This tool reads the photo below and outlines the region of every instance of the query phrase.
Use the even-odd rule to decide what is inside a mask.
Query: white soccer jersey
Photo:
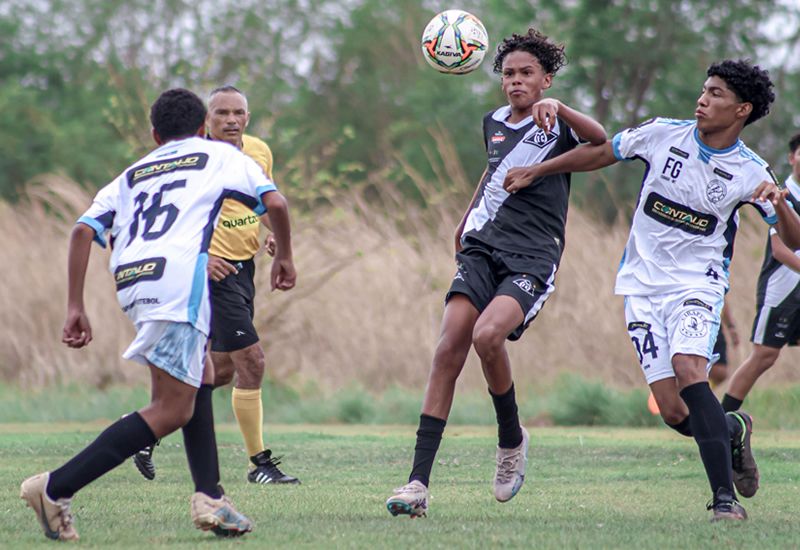
[[[157,320],[189,323],[208,335],[210,311],[206,270],[207,252],[223,199],[230,197],[241,201],[260,214],[265,211],[260,195],[277,189],[257,164],[230,144],[193,137],[165,144],[138,161],[98,193],[92,205],[78,221],[94,228],[97,242],[104,246],[109,232],[112,251],[109,269],[114,274],[120,306],[135,324]]]
[[[750,199],[758,184],[766,180],[775,181],[767,164],[740,141],[723,150],[714,149],[701,142],[695,121],[656,118],[617,134],[613,140],[614,155],[620,160],[640,159],[647,165],[630,233],[617,277],[615,293],[625,295],[656,295],[688,289],[712,288],[721,293],[728,288],[728,269],[733,253],[733,243],[738,224],[738,209],[748,203],[754,205],[769,224],[775,224],[777,219],[773,205],[767,201],[755,203]]]

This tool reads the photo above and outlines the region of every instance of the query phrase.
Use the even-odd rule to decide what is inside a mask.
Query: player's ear
[[[749,102],[744,102],[737,107],[736,114],[738,118],[743,118],[746,120],[750,115],[753,109],[753,105]]]
[[[543,89],[548,89],[550,88],[552,84],[553,74],[548,72],[545,76],[543,85]]]
[[[156,128],[151,128],[151,134],[153,139],[157,145],[161,145],[164,143],[162,139],[158,133],[155,129]]]
[[[246,116],[244,125],[245,129],[248,125],[250,120],[251,114],[249,111],[246,114]]]
[[[206,126],[205,128],[205,123],[204,123],[200,125],[195,133],[198,136],[203,137],[205,136],[205,132]]]

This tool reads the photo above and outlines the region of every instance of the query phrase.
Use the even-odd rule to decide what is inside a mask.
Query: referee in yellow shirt
[[[226,199],[222,206],[219,221],[214,232],[209,251],[208,270],[212,308],[210,343],[210,358],[214,364],[215,388],[230,383],[236,373],[236,379],[232,395],[233,410],[240,428],[250,460],[249,481],[255,483],[300,484],[299,480],[282,472],[278,467],[279,461],[264,444],[262,431],[263,415],[261,388],[265,367],[265,359],[253,321],[255,289],[254,281],[255,267],[254,257],[260,248],[259,231],[261,222],[268,226],[266,214],[261,219],[237,200]],[[255,137],[243,134],[250,117],[246,96],[234,86],[223,86],[212,91],[209,96],[206,124],[209,139],[224,141],[239,149],[258,163],[268,177],[272,179],[272,154],[266,143]],[[152,448],[147,448],[133,457],[140,472],[148,479],[154,479],[155,469],[152,460]],[[265,245],[270,252],[274,244],[269,237]]]

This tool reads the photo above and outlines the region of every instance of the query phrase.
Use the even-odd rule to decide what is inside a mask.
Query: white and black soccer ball
[[[464,74],[474,71],[482,62],[488,49],[488,36],[484,26],[478,18],[464,10],[452,9],[437,14],[426,26],[422,36],[421,46],[423,55],[428,64],[442,73],[457,74]]]

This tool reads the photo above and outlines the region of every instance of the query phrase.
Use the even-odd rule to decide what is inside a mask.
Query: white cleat
[[[522,426],[522,441],[519,446],[511,449],[497,447],[496,458],[496,471],[494,479],[494,495],[499,502],[507,502],[515,496],[523,485],[527,463],[527,456],[529,445],[529,435],[526,429]]]
[[[407,515],[413,518],[426,516],[428,506],[429,492],[427,487],[418,480],[415,480],[399,488],[395,489],[394,495],[387,500],[386,505],[387,509],[393,516],[402,515]]]

